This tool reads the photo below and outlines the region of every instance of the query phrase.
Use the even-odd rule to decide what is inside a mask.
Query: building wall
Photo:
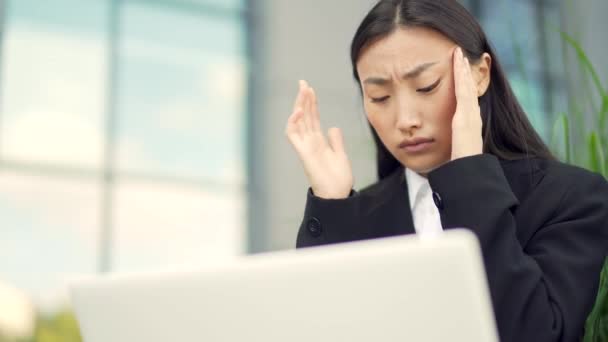
[[[348,152],[354,167],[356,188],[374,181],[373,150],[358,91],[352,78],[349,56],[349,45],[357,26],[375,1],[369,0],[330,1],[316,0],[302,1],[256,0],[251,2],[252,6],[253,50],[254,62],[251,67],[253,79],[251,90],[252,101],[250,150],[251,156],[250,182],[251,186],[250,209],[250,250],[258,251],[294,248],[296,235],[303,213],[308,185],[297,156],[285,137],[284,130],[287,118],[291,113],[299,79],[305,79],[317,90],[322,123],[325,130],[335,125],[343,130]]]

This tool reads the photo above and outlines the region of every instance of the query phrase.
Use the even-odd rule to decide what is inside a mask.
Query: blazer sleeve
[[[591,309],[597,293],[600,271],[606,255],[608,239],[608,183],[598,175],[580,172],[581,177],[560,176],[560,186],[542,186],[542,181],[534,191],[545,191],[558,205],[551,208],[539,201],[538,205],[539,211],[549,210],[553,213],[544,225],[538,229],[524,247],[516,236],[517,226],[512,210],[519,204],[495,156],[485,154],[452,161],[429,173],[429,180],[440,209],[441,221],[445,229],[463,227],[471,229],[480,240],[499,332],[502,341],[567,342],[581,340],[585,320]]]
[[[308,189],[304,217],[298,232],[296,244],[296,248],[309,247],[337,243],[364,239],[361,233],[359,214],[360,195],[356,191],[352,191],[347,199],[324,199],[317,197],[313,194],[312,189]]]

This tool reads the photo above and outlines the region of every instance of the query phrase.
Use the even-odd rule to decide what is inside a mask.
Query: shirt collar
[[[420,201],[419,196],[422,189],[429,186],[428,179],[409,169],[405,167],[405,174],[407,182],[409,200],[410,204],[410,209],[413,210],[417,202]]]

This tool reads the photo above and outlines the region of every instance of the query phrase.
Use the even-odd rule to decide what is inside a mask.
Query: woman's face
[[[452,59],[456,44],[436,31],[424,28],[400,28],[388,36],[375,42],[363,50],[357,63],[357,67],[364,96],[364,105],[368,119],[384,144],[394,157],[406,167],[423,175],[451,160],[452,131],[451,124],[456,106]],[[429,141],[422,144],[405,146],[419,141]]]

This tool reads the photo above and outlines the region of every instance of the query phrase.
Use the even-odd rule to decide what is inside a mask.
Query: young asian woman
[[[364,107],[377,150],[378,181],[360,191],[353,190],[354,180],[340,129],[331,127],[326,136],[321,129],[315,91],[302,80],[293,111],[287,122],[286,135],[300,159],[310,184],[303,220],[297,238],[297,248],[408,234],[437,234],[444,230],[465,227],[473,231],[480,241],[500,337],[502,341],[527,341],[542,342],[579,341],[597,293],[600,271],[608,250],[608,183],[599,175],[557,161],[532,127],[511,88],[495,53],[482,29],[473,16],[455,0],[381,0],[366,16],[357,31],[351,45],[351,57],[354,77],[360,88]]]

